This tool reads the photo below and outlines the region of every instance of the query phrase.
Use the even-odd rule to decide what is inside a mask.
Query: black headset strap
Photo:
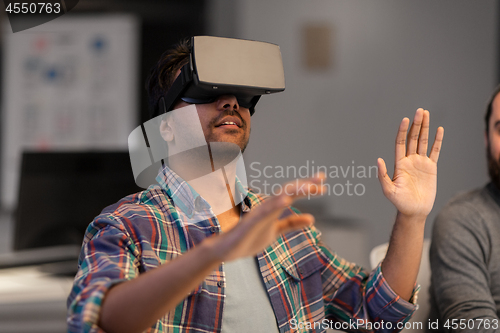
[[[181,72],[165,95],[160,98],[156,111],[153,117],[157,116],[172,110],[173,106],[179,99],[182,95],[193,79],[193,77],[190,62],[181,68]]]
[[[250,109],[249,109],[251,117],[255,112],[255,106],[259,100],[261,96],[262,95],[257,95],[252,98],[251,103],[252,105]]]

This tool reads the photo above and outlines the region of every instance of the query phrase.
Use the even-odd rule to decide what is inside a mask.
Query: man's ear
[[[174,133],[172,123],[172,118],[167,112],[167,114],[163,116],[161,121],[160,124],[160,132],[162,137],[166,142],[170,142],[174,140]]]

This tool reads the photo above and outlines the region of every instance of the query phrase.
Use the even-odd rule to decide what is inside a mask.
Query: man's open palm
[[[395,160],[395,171],[392,179],[388,176],[386,164],[383,159],[378,158],[379,178],[384,194],[396,207],[400,213],[409,216],[427,216],[430,212],[435,200],[437,184],[437,164],[444,134],[444,130],[441,126],[437,129],[436,136],[429,155],[427,156],[429,129],[429,112],[419,108],[415,114],[413,122],[407,137],[409,119],[405,118],[401,121],[396,139]]]

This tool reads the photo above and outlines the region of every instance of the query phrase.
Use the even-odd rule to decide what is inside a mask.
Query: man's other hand
[[[285,190],[283,194],[269,198],[260,205],[244,216],[234,228],[218,237],[214,237],[213,241],[218,238],[216,247],[219,258],[224,261],[233,260],[242,257],[251,256],[255,255],[274,242],[281,234],[309,226],[314,223],[314,217],[309,214],[292,214],[281,219],[279,218],[285,208],[291,205],[294,200],[304,197],[309,197],[323,194],[325,192],[324,181],[325,177],[322,173],[316,176],[308,179],[295,181],[284,185]]]

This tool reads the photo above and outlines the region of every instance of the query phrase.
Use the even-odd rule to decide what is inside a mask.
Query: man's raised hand
[[[427,156],[429,129],[429,112],[420,108],[416,112],[408,136],[409,119],[405,118],[401,121],[396,139],[394,175],[392,179],[388,176],[386,164],[382,158],[378,159],[379,180],[384,194],[396,207],[399,213],[409,217],[426,217],[430,212],[435,200],[437,184],[437,164],[444,134],[444,127],[439,127],[436,132],[435,140],[432,146],[429,156]]]

